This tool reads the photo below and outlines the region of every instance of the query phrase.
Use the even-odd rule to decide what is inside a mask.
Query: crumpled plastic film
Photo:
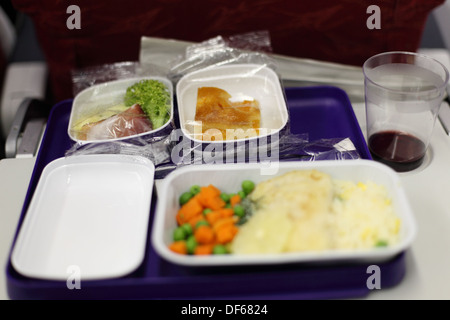
[[[159,178],[163,178],[174,169],[189,165],[236,163],[261,163],[264,167],[269,164],[273,165],[279,162],[292,161],[346,160],[362,159],[360,155],[353,143],[349,138],[338,138],[320,139],[312,141],[308,141],[308,134],[290,134],[282,136],[278,139],[268,139],[267,144],[259,145],[254,142],[243,144],[239,144],[235,142],[228,142],[224,148],[219,150],[211,149],[202,150],[202,146],[186,139],[180,139],[181,133],[174,131],[170,139],[170,163],[162,163],[156,170]]]
[[[133,155],[147,158],[153,162],[155,166],[165,164],[170,162],[170,141],[169,137],[164,137],[166,138],[154,139],[150,144],[148,141],[141,138],[136,138],[131,141],[118,141],[82,144],[83,143],[75,143],[65,154],[66,157],[79,155],[100,154],[118,154]]]
[[[289,109],[288,116],[286,125],[275,134],[259,135],[256,139],[232,140],[224,140],[220,143],[199,142],[189,138],[181,128],[179,114],[175,112],[174,124],[167,136],[157,137],[149,140],[139,136],[124,140],[104,141],[97,143],[76,143],[71,149],[66,152],[66,156],[75,156],[81,154],[95,154],[110,153],[142,156],[151,160],[155,165],[156,169],[155,178],[163,178],[172,171],[181,166],[200,164],[260,162],[333,160],[359,159],[360,155],[349,138],[320,139],[316,141],[310,141],[308,133],[294,134],[290,132]],[[80,89],[109,79],[113,76],[127,78],[144,74],[148,70],[170,80],[175,88],[181,77],[196,71],[237,64],[245,64],[268,67],[276,73],[277,63],[267,53],[271,51],[270,38],[268,32],[259,31],[228,37],[219,36],[187,47],[183,55],[181,55],[166,69],[155,67],[146,63],[145,67],[135,63],[126,62],[122,63],[102,66],[74,74],[74,83]],[[283,92],[282,99],[286,100],[283,86],[280,80],[280,85]],[[108,70],[105,75],[101,75],[101,70]]]
[[[188,137],[195,141],[202,141],[201,148],[197,147],[193,148],[196,154],[201,153],[206,154],[213,149],[223,149],[212,151],[221,155],[225,154],[228,159],[238,155],[246,154],[247,158],[252,156],[254,147],[250,146],[249,150],[242,149],[256,140],[260,140],[275,133],[282,135],[289,131],[289,113],[282,83],[276,71],[276,63],[267,53],[271,52],[270,37],[268,31],[255,31],[228,37],[218,36],[205,41],[187,46],[184,53],[172,62],[168,76],[177,87],[178,98],[178,107],[180,115],[180,126],[186,130]],[[186,101],[191,101],[190,95],[198,97],[195,107]],[[232,147],[235,140],[245,144]],[[223,147],[219,142],[223,142]]]
[[[72,132],[76,134],[78,139],[90,141],[122,138],[147,132],[152,130],[152,126],[148,118],[137,105],[130,107],[127,109],[109,117],[93,123],[88,123],[77,130],[77,128],[72,128]]]
[[[77,141],[82,140],[90,143],[113,139],[121,139],[138,135],[146,135],[150,136],[161,135],[168,135],[173,127],[173,117],[172,113],[173,105],[173,87],[171,82],[165,77],[165,73],[162,73],[149,65],[142,67],[137,63],[131,62],[122,62],[109,65],[94,66],[86,69],[74,71],[73,76],[74,92],[76,92],[76,97],[73,102],[69,131],[71,138]]]
[[[179,165],[209,163],[264,161],[264,155],[271,155],[269,160],[280,160],[284,161],[297,160],[307,161],[357,159],[361,157],[351,140],[347,137],[309,141],[307,133],[301,134],[292,134],[289,127],[291,122],[288,120],[287,125],[276,138],[276,143],[270,142],[262,146],[252,140],[239,144],[228,140],[222,146],[215,144],[215,148],[206,148],[200,143],[196,143],[188,140],[177,145],[172,153],[172,161]],[[207,68],[212,68],[230,64],[243,63],[253,63],[266,66],[277,72],[277,62],[269,54],[272,49],[269,32],[259,31],[242,34],[227,38],[220,36],[186,47],[185,54],[176,59],[170,69],[169,76],[173,82],[177,82],[185,74]],[[268,136],[269,141],[276,137]]]
[[[144,65],[136,61],[124,61],[120,62],[91,66],[72,70],[71,74],[73,95],[75,96],[80,92],[89,87],[93,86],[93,85],[115,80],[132,78],[149,75],[156,76],[165,76],[167,73],[167,68],[155,65],[156,64],[146,64]]]
[[[276,70],[276,64],[274,59],[270,57],[267,53],[271,51],[270,38],[269,33],[265,31],[259,31],[240,34],[229,37],[218,36],[204,41],[187,46],[184,54],[170,62],[168,77],[175,83],[184,75],[197,70],[236,63],[248,63],[264,65]]]
[[[327,139],[320,139],[305,143],[298,149],[298,153],[288,153],[289,150],[283,150],[285,151],[281,156],[281,160],[300,160],[312,161],[321,160],[349,160],[360,159],[361,156],[350,138],[329,138]]]
[[[308,134],[295,134],[280,136],[268,136],[263,139],[258,140],[240,141],[229,141],[223,144],[207,145],[205,149],[202,144],[185,138],[181,131],[173,131],[170,138],[171,144],[171,161],[178,166],[194,164],[242,163],[249,162],[274,161],[279,161],[282,154],[293,154],[299,151],[300,147],[308,143]]]

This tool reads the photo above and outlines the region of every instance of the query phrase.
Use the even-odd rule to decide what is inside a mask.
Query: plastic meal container
[[[172,129],[173,115],[174,108],[173,103],[173,87],[172,82],[165,78],[161,77],[139,77],[112,81],[99,84],[89,87],[77,94],[74,99],[70,115],[68,129],[68,134],[71,140],[81,144],[107,142],[122,140],[132,140],[137,138],[145,140],[169,135]],[[171,99],[170,116],[168,121],[162,126],[156,129],[149,131],[124,137],[108,139],[88,140],[82,140],[77,138],[73,128],[79,121],[103,111],[112,106],[122,102],[128,87],[139,81],[146,79],[158,80],[165,84],[169,91]]]
[[[331,250],[319,252],[301,252],[295,253],[238,255],[234,254],[201,256],[185,255],[178,254],[169,250],[169,245],[173,240],[172,236],[176,225],[176,214],[179,208],[178,200],[181,194],[195,184],[202,185],[212,184],[225,192],[230,192],[240,189],[241,182],[246,179],[250,179],[257,183],[268,179],[274,176],[264,174],[262,164],[255,163],[203,165],[194,165],[178,169],[167,176],[158,190],[158,200],[152,232],[152,244],[160,256],[172,263],[188,266],[213,266],[292,263],[336,263],[340,261],[353,262],[381,262],[393,257],[408,248],[412,243],[416,234],[416,223],[400,180],[396,172],[384,165],[370,160],[359,159],[340,161],[327,160],[312,162],[291,162],[277,163],[277,175],[297,169],[315,169],[330,174],[333,179],[345,180],[360,182],[372,181],[385,187],[392,200],[394,211],[401,220],[400,239],[395,245],[365,250]]]
[[[180,125],[183,135],[197,146],[193,151],[200,151],[208,147],[217,151],[226,150],[226,144],[254,141],[266,141],[269,136],[277,135],[283,134],[283,130],[287,128],[288,120],[288,114],[286,102],[279,78],[275,72],[265,65],[249,64],[234,64],[202,69],[185,75],[180,79],[176,86],[176,90],[178,110]],[[197,92],[199,87],[216,87],[225,90],[232,96],[230,100],[243,100],[247,97],[253,98],[259,102],[261,117],[260,125],[261,131],[258,136],[252,137],[244,137],[233,140],[209,141],[204,141],[193,136],[193,129],[189,127],[189,123],[194,122],[195,118],[197,99]]]
[[[82,280],[94,280],[121,277],[134,271],[144,259],[147,239],[154,174],[154,165],[150,160],[140,157],[121,155],[85,155],[71,157],[59,158],[49,163],[44,169],[40,178],[12,252],[11,261],[16,270],[23,275],[40,279],[55,280],[67,280],[71,270],[78,270]]]

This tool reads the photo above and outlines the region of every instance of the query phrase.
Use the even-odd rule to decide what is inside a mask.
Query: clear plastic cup
[[[364,63],[366,116],[367,126],[367,143],[373,159],[384,163],[399,172],[410,171],[420,166],[428,149],[438,112],[445,93],[449,77],[449,72],[443,64],[432,58],[420,54],[408,52],[386,52],[371,57]]]

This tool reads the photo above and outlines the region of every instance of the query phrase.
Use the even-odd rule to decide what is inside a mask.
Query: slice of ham
[[[88,125],[90,127],[86,133],[86,140],[99,140],[119,138],[125,137],[150,131],[152,130],[152,125],[150,121],[143,111],[139,104],[135,104],[128,109],[118,114],[104,120]]]

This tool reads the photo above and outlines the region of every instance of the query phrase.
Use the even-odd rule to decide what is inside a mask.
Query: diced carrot
[[[225,202],[224,200],[220,198],[220,190],[213,186],[213,185],[209,185],[205,187],[200,188],[202,189],[201,190],[197,196],[199,201],[205,208],[209,208],[213,210],[216,210],[224,207],[226,203]]]
[[[226,202],[220,197],[221,192],[218,188],[212,185],[200,188],[200,191],[180,208],[177,213],[176,218],[178,225],[189,223],[194,231],[193,235],[197,244],[193,253],[196,255],[206,255],[213,254],[214,245],[219,244],[226,244],[232,241],[239,230],[235,223],[240,219],[236,216],[234,207],[242,201],[240,195],[234,195],[230,200],[231,208],[225,208]],[[188,254],[186,240],[172,242],[169,247],[174,252],[182,254]],[[205,219],[209,224],[198,223]],[[206,208],[209,212],[203,213]]]
[[[205,220],[204,216],[202,214],[198,214],[187,221],[191,226],[194,231],[195,228],[197,223],[202,220]]]
[[[197,196],[194,196],[186,203],[180,208],[177,214],[178,216],[177,221],[187,222],[188,221],[193,217],[202,213],[203,209],[204,209]]]
[[[227,226],[229,225],[223,227],[218,229],[216,232],[216,242],[220,244],[224,244],[228,243],[233,240],[234,236],[238,233],[238,228],[234,225]]]
[[[176,241],[170,244],[169,247],[170,250],[176,253],[183,254],[187,254],[187,249],[186,242],[182,240],[178,241]]]
[[[219,229],[223,227],[227,227],[235,225],[235,223],[236,221],[234,217],[224,217],[220,219],[219,219],[213,224],[212,225],[214,232],[216,232],[217,233]]]
[[[205,216],[207,221],[208,221],[210,225],[214,225],[218,220],[222,219],[222,213],[219,211],[212,211]]]
[[[220,196],[220,190],[219,192],[217,191],[218,189],[212,185],[207,185],[209,186],[205,186],[201,187],[199,195],[203,198],[205,199],[209,198],[213,198],[217,196]]]
[[[200,244],[202,245],[197,245],[194,251],[194,255],[208,255],[212,254],[214,246],[214,244]]]
[[[214,198],[211,198],[208,202],[208,207],[212,209],[213,210],[217,210],[225,207],[226,203],[225,201],[218,196]]]
[[[213,230],[211,226],[205,225],[200,225],[194,232],[194,236],[198,244],[209,244],[214,243],[215,236]]]
[[[227,217],[231,217],[234,216],[234,210],[231,208],[221,208],[223,209],[216,210],[216,212],[220,212],[220,213],[222,217],[223,218]]]
[[[210,191],[215,193],[217,195],[215,196],[220,196],[221,192],[220,189],[219,189],[213,185],[211,184],[207,186],[207,187]]]
[[[241,202],[241,198],[239,194],[237,194],[233,196],[230,199],[230,203],[233,208],[235,205],[240,203]]]
[[[178,211],[176,215],[176,220],[178,225],[180,226],[186,222],[184,215]]]

